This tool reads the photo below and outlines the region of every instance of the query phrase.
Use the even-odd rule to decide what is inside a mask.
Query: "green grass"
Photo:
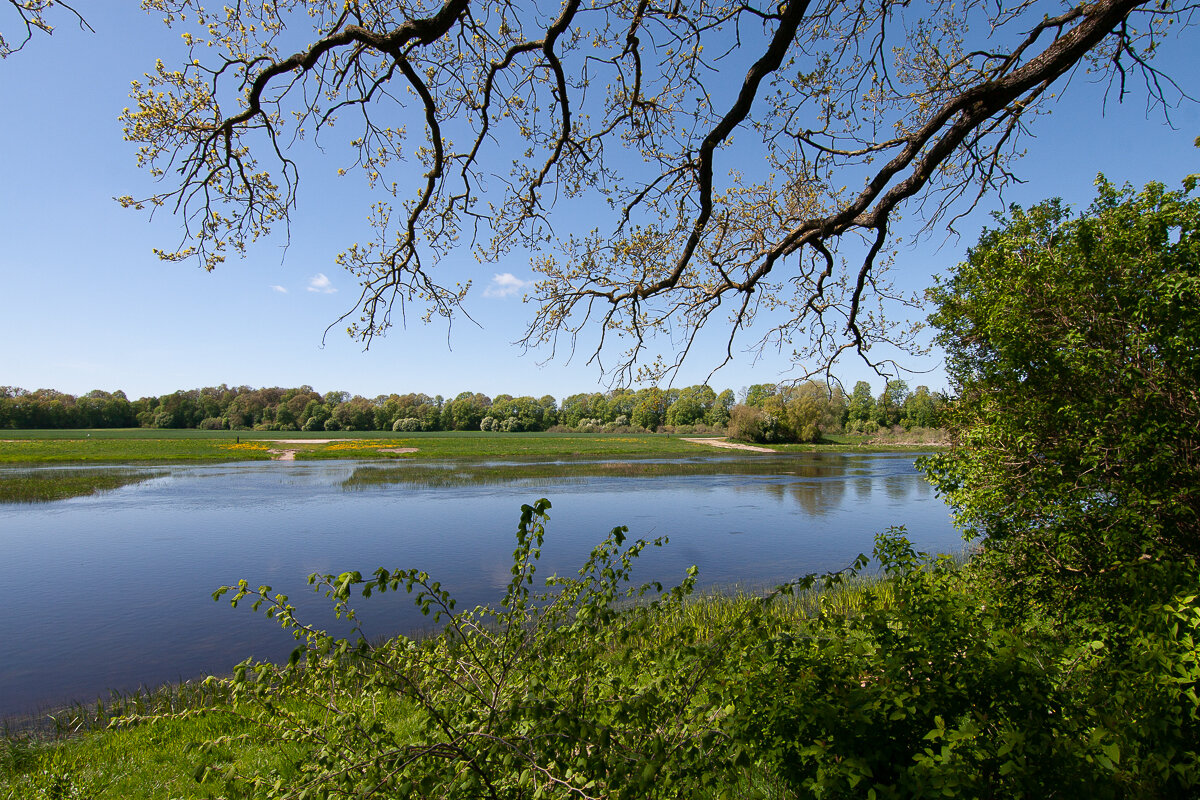
[[[0,800],[159,798],[165,800],[240,796],[226,793],[221,771],[277,776],[286,782],[293,773],[296,757],[304,755],[300,744],[279,742],[265,727],[236,715],[220,682],[188,683],[151,692],[111,698],[110,702],[92,707],[77,706],[42,718],[42,724],[9,730],[0,740]],[[684,637],[697,642],[708,641],[744,618],[751,604],[761,603],[760,594],[733,589],[702,592],[657,620],[645,639],[627,641],[629,647],[652,650],[661,637]],[[766,610],[773,628],[783,631],[818,613],[851,614],[862,610],[870,592],[887,602],[891,587],[875,578],[856,578],[834,587],[775,599]],[[353,690],[344,689],[326,700],[343,712],[353,708],[399,732],[415,731],[419,718],[409,705],[374,702],[368,709]],[[768,775],[749,772],[744,787],[729,787],[732,792],[763,790],[767,796],[780,796],[780,790]],[[318,723],[328,709],[288,707],[283,713],[304,714]],[[137,714],[144,720],[129,726],[108,727],[109,721],[124,714]],[[195,780],[208,767],[205,783]],[[200,747],[214,740],[221,740],[217,747]]]
[[[134,463],[207,462],[241,460],[265,460],[271,457],[264,443],[236,443],[235,437],[182,437],[102,436],[95,433],[88,438],[87,432],[75,431],[73,437],[63,436],[45,437],[37,436],[19,437],[20,432],[5,431],[0,436],[0,464],[22,465],[64,463]],[[39,431],[31,433],[66,433],[60,431],[46,432]]]
[[[280,742],[265,725],[251,721],[236,712],[221,682],[188,683],[113,698],[92,707],[75,706],[7,730],[0,740],[0,800],[65,800],[70,797],[91,800],[122,800],[140,798],[180,799],[226,797],[223,775],[228,770],[245,775],[276,776],[286,781],[295,774],[295,764],[303,753],[303,745]],[[370,706],[374,717],[399,732],[414,731],[418,718],[410,706],[398,703]],[[292,705],[280,711],[304,716],[317,724],[330,709]],[[354,693],[345,692],[335,699],[343,712],[360,705]]]
[[[150,480],[168,474],[162,471],[153,471],[113,469],[48,469],[13,475],[0,475],[0,503],[27,503],[48,502],[92,494]]]
[[[275,456],[269,450],[295,449],[300,459],[339,458],[396,458],[402,455],[386,451],[395,448],[417,448],[417,452],[403,457],[415,459],[633,457],[671,457],[689,455],[734,453],[660,434],[566,434],[544,433],[506,434],[475,432],[437,432],[409,434],[370,431],[310,433],[286,432],[253,432],[134,429],[80,431],[0,431],[0,464],[80,463],[158,463],[202,461],[266,460]],[[334,440],[328,443],[281,444],[278,440]]]
[[[278,456],[270,450],[295,449],[297,459],[408,459],[412,460],[509,459],[652,458],[711,455],[750,459],[768,457],[764,454],[717,448],[668,434],[493,433],[475,432],[433,432],[400,434],[382,431],[286,432],[138,429],[54,430],[16,430],[0,432],[0,464],[93,463],[156,463],[267,460]],[[913,443],[889,443],[860,436],[830,436],[827,443],[816,445],[770,445],[770,449],[781,454],[804,452],[926,451],[931,446]],[[415,447],[416,453],[402,454],[387,451]],[[277,440],[308,440],[312,443],[282,444]]]

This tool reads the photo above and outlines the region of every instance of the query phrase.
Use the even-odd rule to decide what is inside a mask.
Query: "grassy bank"
[[[820,445],[773,445],[770,453],[725,449],[670,434],[611,434],[434,432],[399,435],[385,432],[283,433],[145,429],[107,429],[86,431],[41,430],[4,432],[0,437],[0,466],[144,465],[243,461],[345,459],[407,462],[404,468],[361,468],[345,483],[348,489],[388,483],[429,486],[511,482],[538,479],[607,476],[647,477],[710,474],[794,474],[798,468],[785,457],[810,452],[910,452],[929,448],[918,445],[879,445],[864,437],[842,436]],[[91,469],[50,471],[43,473],[0,473],[0,502],[39,502],[86,495],[155,477],[141,471]],[[446,463],[488,461],[509,463],[453,468]],[[654,459],[697,459],[667,465]]]
[[[84,431],[5,431],[0,437],[0,464],[89,463],[156,463],[210,461],[267,460],[279,456],[283,450],[295,450],[295,458],[410,458],[423,459],[619,457],[667,457],[712,452],[712,448],[661,434],[560,434],[548,433],[504,434],[477,432],[436,432],[398,435],[390,432],[286,433],[120,429]],[[412,448],[412,453],[392,452]]]
[[[0,503],[25,503],[48,502],[92,494],[142,482],[166,475],[165,471],[110,469],[46,469],[14,475],[0,474]]]
[[[9,800],[164,798],[179,799],[246,796],[223,779],[226,774],[259,775],[269,781],[300,782],[296,767],[312,744],[280,741],[270,725],[247,718],[245,708],[234,703],[224,682],[186,684],[108,700],[91,707],[76,706],[22,725],[12,723],[0,743],[0,799]],[[656,617],[651,625],[621,647],[650,654],[663,640],[690,641],[699,646],[714,639],[761,606],[756,595],[731,590],[702,593]],[[320,729],[331,709],[362,715],[362,727],[381,726],[400,740],[416,740],[421,714],[407,703],[362,695],[352,686],[344,686],[320,705],[293,701],[276,710],[280,718],[290,715]],[[852,614],[862,607],[869,593],[886,603],[891,589],[875,580],[863,579],[821,592],[809,591],[771,604],[769,628],[780,633],[794,628],[818,613]],[[750,769],[744,779],[773,795],[771,779]],[[127,714],[145,718],[141,723],[110,726],[110,722]]]
[[[436,432],[403,434],[369,431],[326,433],[287,432],[283,433],[145,429],[101,429],[93,430],[0,431],[0,464],[28,465],[56,463],[167,463],[176,462],[265,460],[278,457],[283,450],[296,450],[295,458],[466,459],[652,458],[715,454],[756,458],[766,454],[722,449],[669,434],[486,433],[482,432]],[[816,445],[771,445],[768,449],[781,454],[800,452],[847,452],[927,449],[930,444],[918,442],[888,442],[861,436],[832,436],[827,443]],[[394,451],[412,449],[408,454]]]

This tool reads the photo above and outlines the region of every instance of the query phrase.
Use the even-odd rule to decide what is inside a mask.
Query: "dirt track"
[[[684,441],[692,442],[721,448],[757,452],[774,453],[774,450],[767,448],[729,441],[723,438],[683,438]]]

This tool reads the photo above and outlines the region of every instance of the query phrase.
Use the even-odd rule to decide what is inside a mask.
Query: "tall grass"
[[[30,503],[49,502],[73,497],[90,495],[99,492],[139,483],[167,475],[165,471],[126,470],[116,469],[85,469],[73,470],[51,469],[0,473],[0,503]]]

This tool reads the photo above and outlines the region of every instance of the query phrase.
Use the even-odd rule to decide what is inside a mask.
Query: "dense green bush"
[[[1078,218],[1056,200],[1010,213],[930,295],[939,307],[933,316],[959,398],[946,418],[957,446],[926,465],[968,531],[986,535],[988,556],[1007,582],[1025,589],[1036,602],[1055,597],[1069,605],[1100,576],[1144,561],[1200,558],[1200,200],[1189,196],[1197,182],[1189,178],[1184,191],[1168,192],[1158,183],[1141,190],[1119,189],[1100,179],[1097,200]]]
[[[894,534],[879,537],[875,554],[890,579],[891,596],[856,615],[825,615],[769,643],[746,685],[730,724],[735,736],[783,777],[797,797],[956,798],[993,797],[1144,798],[1189,796],[1198,783],[1196,686],[1200,673],[1194,639],[1200,630],[1200,609],[1194,596],[1176,597],[1166,604],[1130,607],[1116,625],[1081,625],[1065,631],[1057,620],[1005,614],[1001,598],[984,594],[974,570],[914,552],[905,539]]]

